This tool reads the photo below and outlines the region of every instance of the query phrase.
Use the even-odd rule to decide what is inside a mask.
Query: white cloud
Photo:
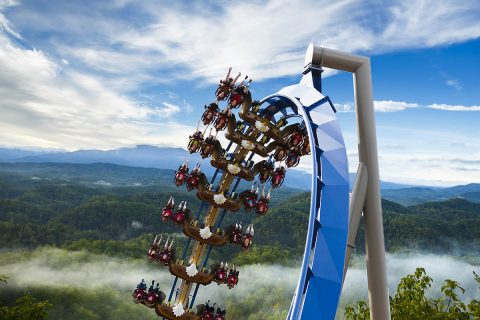
[[[437,104],[433,104],[428,106],[427,107],[438,110],[451,111],[480,111],[480,106],[469,106],[457,105]]]
[[[16,32],[13,27],[9,20],[6,18],[2,12],[5,8],[12,7],[18,5],[17,1],[11,0],[0,0],[0,32],[2,28],[6,33],[7,33],[19,39],[22,39],[21,35]]]
[[[411,103],[402,101],[382,100],[380,101],[374,101],[374,108],[376,112],[396,112],[414,108],[426,108],[447,111],[480,111],[480,106],[467,106],[459,105],[437,104],[422,105],[415,103]],[[353,104],[349,103],[343,104],[335,104],[335,107],[338,112],[354,112],[355,110]]]
[[[374,101],[374,108],[376,112],[393,112],[402,111],[406,109],[415,108],[419,107],[419,105],[415,103],[409,103],[401,101],[383,100],[378,101]],[[335,104],[335,107],[338,112],[354,112],[356,107],[351,103],[346,103],[344,104]]]
[[[348,51],[370,51],[375,53],[409,47],[428,47],[476,38],[480,36],[480,22],[477,15],[470,12],[479,6],[475,1],[458,2],[446,0],[440,4],[433,0],[423,1],[392,1],[382,8],[375,1],[299,1],[278,0],[257,3],[225,2],[214,8],[204,4],[187,9],[181,5],[155,10],[154,22],[145,27],[133,28],[114,39],[128,48],[134,48],[142,52],[159,54],[163,59],[193,71],[189,76],[205,78],[214,82],[226,67],[233,63],[236,68],[254,76],[258,80],[298,74],[306,43],[312,42]],[[383,21],[376,27],[372,24],[364,23],[365,19]],[[235,25],[234,21],[242,21],[249,16],[248,23]]]
[[[463,89],[462,86],[458,80],[452,79],[448,79],[446,82],[447,85],[452,87],[459,91]]]
[[[411,108],[417,108],[419,104],[396,101],[389,100],[387,101],[374,101],[374,105],[375,111],[380,112],[391,112],[400,111]]]
[[[479,3],[475,0],[458,1],[452,0],[437,1],[435,0],[403,0],[401,1],[391,1],[392,5],[389,8],[389,17],[390,23],[385,24],[385,29],[378,35],[382,38],[378,39],[379,44],[389,48],[394,48],[429,47],[454,43],[480,37]]]
[[[181,108],[178,106],[170,103],[164,102],[163,103],[164,107],[160,108],[158,111],[158,115],[161,117],[171,117],[172,115],[177,113],[181,111]]]
[[[335,110],[338,112],[355,112],[354,107],[353,105],[348,103],[343,103],[345,104],[334,104]]]
[[[35,49],[25,49],[12,42],[6,34],[0,31],[0,91],[0,136],[5,137],[1,142],[6,145],[19,146],[42,146],[48,148],[63,148],[69,150],[83,148],[93,148],[106,149],[126,145],[142,143],[175,145],[182,141],[193,128],[163,119],[162,127],[155,122],[156,118],[168,118],[179,111],[179,107],[170,103],[164,103],[162,107],[155,108],[144,105],[108,87],[97,77],[70,69],[63,69],[62,65],[57,63],[45,52]]]
[[[12,12],[13,21],[26,29],[34,23],[37,32],[49,32],[62,35],[46,44],[59,54],[82,63],[86,67],[99,72],[127,78],[132,86],[147,82],[198,78],[215,83],[229,65],[233,65],[235,69],[251,75],[257,80],[295,75],[301,71],[305,46],[310,42],[352,52],[367,52],[376,54],[399,49],[429,47],[459,42],[480,37],[480,21],[478,11],[478,1],[473,0],[461,1],[447,0],[440,3],[435,0],[391,0],[381,4],[374,0],[361,1],[355,0],[328,1],[306,0],[301,1],[271,0],[260,2],[217,2],[187,3],[177,2],[166,5],[156,1],[128,2],[128,17],[125,17],[125,3],[82,2],[82,5],[69,3],[47,4],[48,12],[31,9],[26,3],[18,13]],[[163,71],[158,77],[158,69]]]

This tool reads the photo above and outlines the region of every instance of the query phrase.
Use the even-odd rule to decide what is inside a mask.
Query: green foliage
[[[468,309],[470,313],[473,317],[475,319],[480,319],[480,300],[474,299],[473,299],[469,302],[468,307]],[[474,278],[480,290],[480,276],[474,272],[473,271],[474,277]]]
[[[47,310],[53,306],[46,301],[39,302],[29,294],[27,294],[22,297],[17,299],[15,305],[10,307],[4,306],[0,307],[0,318],[6,320],[29,320],[34,319],[38,320],[47,319]]]
[[[178,200],[186,200],[194,213],[198,208],[199,202],[194,193],[189,193],[183,188],[172,187],[172,170],[152,170],[103,164],[85,165],[53,164],[3,164],[2,168],[11,172],[0,172],[0,196],[0,246],[5,248],[20,247],[34,248],[39,246],[50,245],[72,249],[84,249],[117,256],[142,257],[148,245],[148,238],[158,233],[179,233],[179,227],[161,222],[160,211],[171,193]],[[458,246],[467,252],[478,253],[480,245],[480,205],[459,199],[428,203],[407,207],[390,201],[383,200],[385,238],[387,251],[396,251],[404,248],[423,249],[435,252],[457,252]],[[270,261],[287,264],[290,259],[297,259],[303,254],[311,195],[286,188],[273,192],[272,207],[266,216],[260,217],[241,211],[227,214],[222,225],[227,226],[237,221],[245,224],[254,222],[256,231],[254,245],[276,250],[277,258],[269,257],[265,249],[258,249],[251,253],[243,253],[231,247],[212,250],[212,258],[232,259],[238,255],[237,260],[247,263],[263,263]],[[357,253],[364,252],[364,231],[361,225],[357,239]],[[100,179],[112,180],[113,186],[100,187],[94,183]],[[133,181],[140,181],[142,187],[131,187]]]
[[[463,296],[465,291],[458,282],[451,280],[445,280],[441,288],[441,293],[439,298],[432,298],[427,295],[427,291],[432,285],[433,279],[428,276],[424,268],[417,268],[415,272],[401,279],[394,297],[390,297],[390,303],[392,319],[405,320],[422,320],[427,319],[450,320],[463,320],[478,319],[480,315],[480,301],[473,299],[467,305]],[[366,301],[360,301],[353,305],[345,308],[345,316],[347,320],[363,320],[370,319],[370,312]],[[475,280],[480,286],[480,278],[474,273]]]
[[[233,261],[237,265],[263,264],[277,264],[288,265],[292,264],[295,260],[295,256],[293,252],[281,248],[276,246],[254,246],[247,251],[244,251],[237,255]]]
[[[346,319],[359,320],[370,320],[370,310],[368,305],[367,302],[363,301],[358,301],[355,305],[346,307],[344,313]]]
[[[29,290],[37,297],[41,299],[47,299],[53,304],[34,302],[28,294],[25,301],[20,301],[20,308],[14,307],[16,312],[14,317],[3,318],[4,314],[0,313],[0,319],[19,319],[23,320],[42,319],[46,319],[46,314],[40,317],[40,310],[44,312],[48,307],[48,319],[55,319],[84,320],[110,319],[126,320],[137,319],[159,319],[153,311],[141,305],[134,304],[131,298],[131,294],[127,292],[121,292],[111,288],[93,289],[80,289],[67,286],[60,287],[30,288]],[[17,291],[10,290],[0,292],[0,298],[8,300],[8,296],[18,294]],[[38,314],[31,313],[29,317],[26,317],[27,313],[22,313],[17,309],[26,310],[38,310]]]
[[[43,301],[37,302],[37,300],[29,294],[25,294],[25,295],[19,298],[15,301],[15,305],[11,306],[0,306],[0,319],[7,320],[29,320],[33,319],[38,320],[47,319],[47,310],[53,306],[47,301]],[[6,284],[8,278],[5,274],[0,274],[0,282]]]
[[[386,189],[382,190],[382,197],[399,203],[403,205],[408,206],[420,204],[433,201],[442,201],[446,199],[459,198],[466,199],[472,202],[480,203],[480,184],[476,183],[470,183],[472,184],[462,185],[446,188],[413,187],[410,187],[398,189]]]
[[[420,205],[405,207],[390,201],[382,201],[385,238],[386,249],[391,252],[405,248],[426,250],[436,253],[461,253],[478,254],[480,246],[480,204],[460,199],[452,199],[446,201],[425,203]],[[358,253],[364,252],[364,228],[362,223],[358,234],[356,244]]]
[[[280,286],[278,287],[263,287],[257,288],[247,295],[239,297],[234,295],[226,297],[227,319],[236,319],[255,320],[259,319],[266,320],[271,320],[284,319],[287,317],[289,305],[290,305],[292,292],[284,287]]]

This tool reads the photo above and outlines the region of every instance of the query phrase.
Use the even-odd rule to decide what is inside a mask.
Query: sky
[[[320,1],[316,0],[295,1],[285,0],[255,1],[157,1],[141,0],[80,1],[34,0],[30,1],[0,0],[0,145],[5,147],[73,150],[84,149],[110,149],[141,144],[186,146],[186,138],[194,129],[205,105],[213,100],[216,84],[230,66],[254,79],[251,89],[254,98],[258,100],[284,87],[298,82],[302,73],[305,50],[310,43],[371,57],[381,176],[383,180],[405,183],[441,186],[480,182],[480,83],[477,78],[480,73],[480,3],[476,0],[457,1],[417,0]],[[351,171],[355,171],[358,163],[351,74],[326,70],[322,91],[335,103],[347,146]]]

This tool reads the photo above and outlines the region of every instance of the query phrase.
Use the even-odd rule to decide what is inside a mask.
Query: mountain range
[[[0,148],[0,162],[31,163],[74,163],[79,164],[108,163],[126,166],[136,167],[166,169],[175,170],[185,159],[189,159],[190,163],[194,164],[198,162],[202,163],[201,157],[197,154],[190,154],[186,149],[171,147],[160,147],[148,145],[139,145],[132,147],[127,147],[104,151],[100,150],[80,150],[71,152],[65,151],[56,152],[48,151],[31,151],[19,149]],[[293,169],[288,172],[285,184],[293,188],[310,189],[311,179],[311,174],[307,172]],[[394,189],[408,187],[406,185],[389,182],[382,182],[382,189]],[[212,173],[213,169],[209,165],[202,168],[206,173]],[[353,185],[355,174],[350,173],[350,184]]]
[[[175,170],[186,158],[193,164],[203,161],[198,154],[191,154],[183,148],[173,147],[162,147],[147,145],[138,145],[133,147],[127,147],[110,150],[80,150],[71,152],[65,151],[33,150],[35,151],[7,148],[0,148],[0,162],[7,163],[26,163],[38,164],[42,163],[85,164],[105,163],[131,167]],[[403,205],[412,205],[430,201],[439,201],[454,198],[463,198],[475,202],[480,202],[480,184],[471,184],[445,188],[399,184],[393,182],[381,181],[382,197],[399,203]],[[311,179],[311,174],[300,170],[290,169],[287,174],[285,185],[294,188],[306,190],[310,189]],[[213,168],[209,165],[205,165],[201,168],[208,174],[213,174]],[[350,173],[350,185],[352,186],[355,177],[355,173]]]

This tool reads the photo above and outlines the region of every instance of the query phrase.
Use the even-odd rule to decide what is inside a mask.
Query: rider
[[[146,284],[144,279],[142,279],[142,281],[137,285],[137,289],[141,289],[145,290],[146,288]]]
[[[149,286],[148,292],[151,293],[149,292],[154,292],[154,285],[155,281],[153,279],[150,288]]]

